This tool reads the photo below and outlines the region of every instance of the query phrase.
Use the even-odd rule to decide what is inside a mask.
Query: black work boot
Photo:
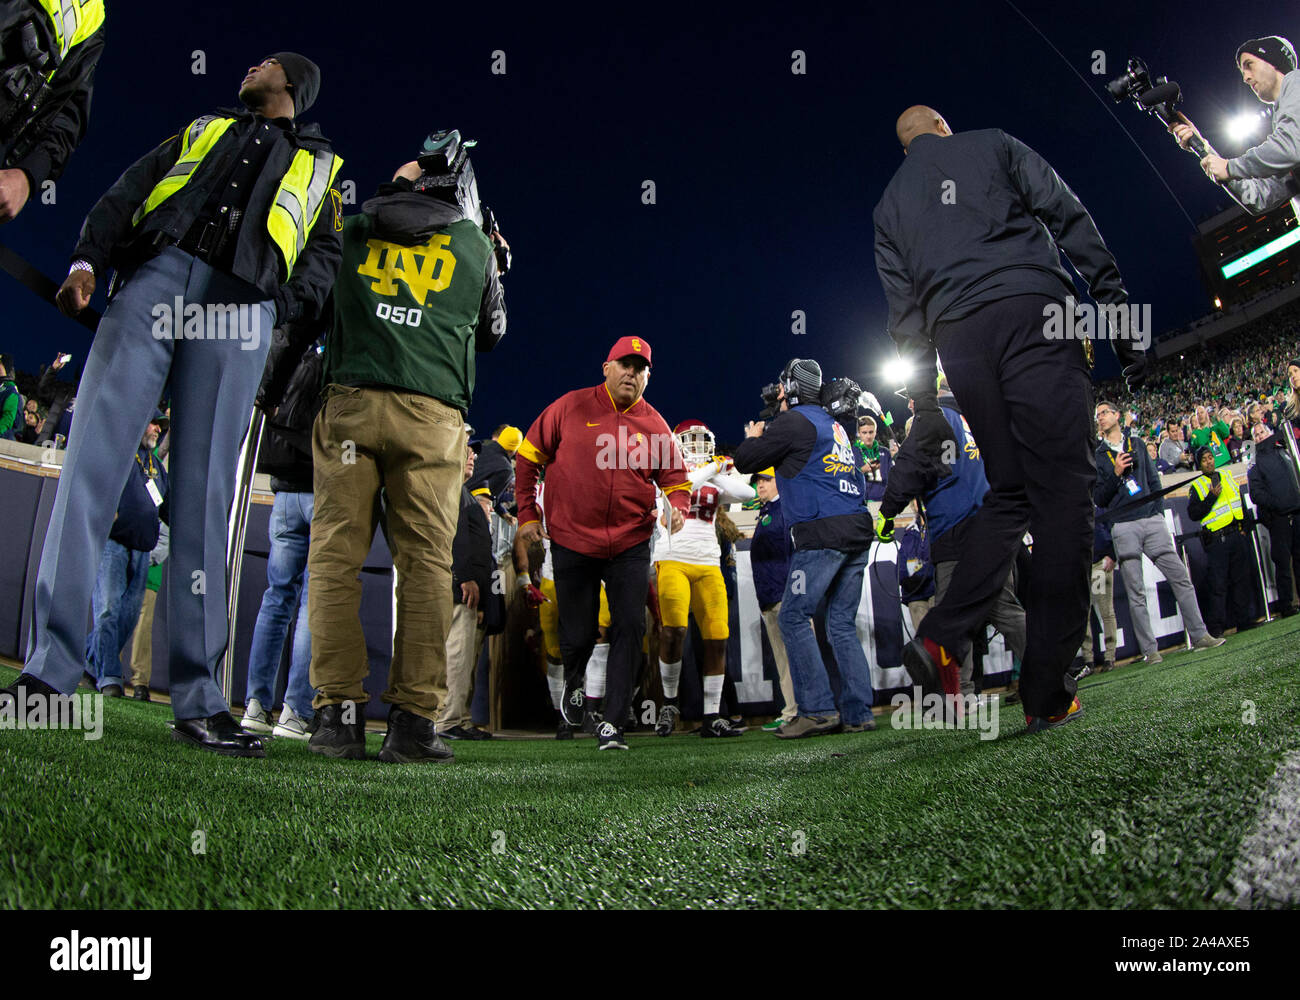
[[[390,711],[387,733],[378,756],[381,761],[392,763],[449,762],[454,760],[454,754],[437,734],[432,720],[393,706]]]
[[[326,706],[317,711],[315,718],[319,722],[308,743],[308,748],[311,752],[341,759],[365,760],[365,736],[364,719],[359,706],[335,704]],[[356,716],[355,721],[346,724],[343,720],[345,711]]]

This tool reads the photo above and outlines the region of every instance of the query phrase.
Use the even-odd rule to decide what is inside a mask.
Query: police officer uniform
[[[341,203],[333,184],[342,162],[316,127],[285,119],[270,121],[243,109],[202,116],[129,168],[86,216],[72,265],[102,278],[113,264],[123,277],[104,314],[81,380],[75,433],[71,434],[35,589],[34,643],[24,672],[65,693],[75,689],[85,659],[85,618],[98,564],[135,450],[167,382],[173,399],[171,487],[171,554],[167,564],[170,691],[176,720],[211,720],[229,712],[213,674],[227,647],[227,536],[239,451],[276,323],[317,312],[336,274],[340,256]],[[292,53],[279,53],[300,115],[314,100],[320,75],[314,64]]]
[[[1209,600],[1205,610],[1205,624],[1213,636],[1221,636],[1224,630],[1227,599],[1230,594],[1233,618],[1239,632],[1255,626],[1250,576],[1251,555],[1247,538],[1241,492],[1233,477],[1216,469],[1210,476],[1202,475],[1190,483],[1188,515],[1201,523],[1201,539],[1207,555]],[[1219,495],[1213,497],[1211,490],[1216,482],[1222,486]],[[1207,449],[1202,447],[1197,454],[1197,461]]]

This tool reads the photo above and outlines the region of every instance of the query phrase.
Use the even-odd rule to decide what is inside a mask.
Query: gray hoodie
[[[1276,208],[1300,192],[1300,183],[1290,175],[1300,164],[1300,69],[1284,74],[1277,102],[1274,107],[1271,134],[1260,144],[1227,161],[1228,180],[1225,184],[1249,210],[1261,212]]]

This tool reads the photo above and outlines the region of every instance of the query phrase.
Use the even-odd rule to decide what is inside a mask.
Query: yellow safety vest
[[[83,42],[96,32],[105,23],[105,12],[103,0],[38,0],[39,6],[47,13],[53,28],[55,41],[59,48],[60,62],[65,59],[72,48]]]
[[[1221,473],[1220,478],[1222,489],[1214,505],[1200,523],[1205,528],[1211,531],[1217,531],[1227,527],[1235,520],[1239,522],[1244,519],[1243,504],[1239,488],[1233,476]],[[1210,491],[1211,483],[1209,478],[1203,475],[1192,481],[1190,489],[1200,500],[1204,500]]]
[[[343,160],[329,150],[313,151],[298,149],[282,179],[267,217],[267,231],[285,263],[286,282],[315,224]],[[133,216],[133,225],[139,226],[146,216],[187,184],[202,161],[237,119],[217,116],[204,116],[191,123],[183,133],[181,153],[176,163],[158,183]]]

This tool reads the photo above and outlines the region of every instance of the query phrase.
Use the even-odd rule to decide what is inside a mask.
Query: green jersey
[[[452,222],[421,244],[408,247],[373,236],[371,216],[363,214],[345,219],[342,262],[334,288],[334,321],[326,343],[324,382],[352,385],[377,385],[431,396],[467,412],[475,383],[476,336],[493,257],[490,240],[472,220]]]

